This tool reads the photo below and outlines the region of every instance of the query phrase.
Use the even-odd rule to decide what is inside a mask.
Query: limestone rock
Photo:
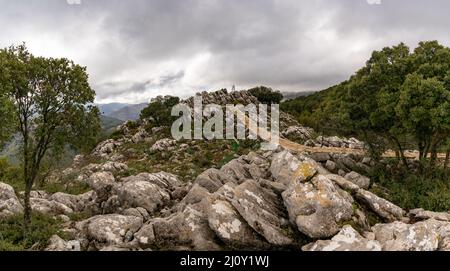
[[[386,200],[377,196],[371,192],[361,189],[356,192],[356,200],[360,201],[366,205],[374,212],[386,221],[391,222],[403,219],[404,212],[401,208]]]
[[[351,226],[347,225],[342,228],[340,232],[330,240],[320,240],[314,243],[306,245],[301,249],[304,251],[380,251],[382,250],[381,246],[379,242],[374,240],[369,240],[363,237],[355,230]]]
[[[275,155],[273,159],[271,165],[270,170],[273,176],[277,181],[282,183],[287,187],[292,184],[296,182],[303,182],[308,180],[314,176],[317,172],[318,165],[312,161],[308,161],[302,162],[290,153],[290,152],[284,151]]]
[[[353,212],[353,200],[350,195],[333,184],[334,183],[321,174],[306,183],[298,183],[289,187],[282,195],[286,207],[289,213],[290,220],[298,226],[299,231],[312,238],[327,238],[332,236],[339,232],[342,223],[351,219]]]
[[[345,180],[346,179],[363,189],[368,189],[370,185],[370,179],[367,177],[360,174],[356,172],[352,171],[345,176]]]
[[[271,244],[279,246],[289,245],[293,242],[292,238],[286,235],[286,230],[289,226],[284,208],[279,197],[269,190],[263,188],[253,180],[247,180],[247,181],[237,186],[233,189],[231,188],[226,191],[228,199],[233,206],[254,230],[265,238]]]
[[[30,201],[31,209],[36,212],[43,213],[41,214],[58,215],[68,215],[73,213],[73,210],[67,206],[59,202],[53,200],[49,200],[38,198],[31,198]]]
[[[2,183],[0,183],[0,218],[3,217],[14,215],[14,214],[18,214],[23,212],[23,208],[20,202],[15,193],[14,188],[9,185]]]
[[[208,213],[208,221],[211,228],[217,235],[220,239],[233,248],[241,248],[254,249],[267,247],[267,243],[264,243],[260,236],[255,232],[239,214],[236,210],[228,201],[222,200],[212,200],[209,206]]]
[[[143,219],[135,216],[126,216],[113,214],[111,215],[102,215],[93,217],[78,223],[77,227],[82,230],[88,239],[96,243],[101,244],[97,248],[109,245],[120,245],[131,240],[126,239],[132,239],[133,235],[143,226]]]
[[[437,250],[439,246],[439,242],[441,238],[439,230],[442,224],[435,220],[432,219],[411,225],[400,222],[395,222],[388,224],[378,224],[372,227],[376,240],[381,243],[384,251],[433,251]]]

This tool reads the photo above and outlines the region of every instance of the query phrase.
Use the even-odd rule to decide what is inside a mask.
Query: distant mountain
[[[123,108],[127,106],[129,106],[129,104],[123,103],[110,103],[108,104],[96,104],[96,105],[100,110],[101,114],[104,115],[108,116],[113,112]]]
[[[141,111],[149,104],[143,103],[143,104],[139,104],[129,105],[123,107],[117,110],[112,112],[109,114],[104,114],[107,116],[124,121],[132,120],[136,120],[139,119]]]
[[[97,104],[102,114],[102,115],[116,119],[122,121],[135,120],[139,119],[140,113],[148,104],[147,103],[137,104],[112,103],[108,104]]]

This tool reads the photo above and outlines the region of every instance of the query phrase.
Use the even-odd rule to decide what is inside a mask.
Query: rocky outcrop
[[[333,147],[340,148],[361,149],[365,149],[365,143],[360,141],[355,138],[349,138],[351,139],[336,137],[338,136],[328,137],[319,136],[314,140],[310,140],[305,143],[305,145],[313,147]]]
[[[281,133],[283,137],[289,138],[289,139],[293,140],[306,141],[311,139],[315,131],[311,128],[300,126],[290,126]]]
[[[15,193],[14,188],[9,185],[2,183],[0,183],[0,218],[9,216],[23,212],[23,207],[20,202]]]
[[[134,234],[143,226],[143,219],[135,216],[126,216],[113,214],[111,215],[106,215],[96,216],[84,221],[76,223],[76,227],[80,232],[83,238],[86,238],[91,246],[97,249],[112,245],[124,245],[132,240],[133,240]]]
[[[162,139],[157,141],[151,148],[151,151],[157,152],[160,151],[160,152],[165,151],[169,151],[174,150],[177,144],[177,141],[175,140],[170,139],[166,138],[167,139]]]
[[[353,199],[349,194],[333,184],[333,182],[321,174],[306,183],[298,183],[290,186],[283,194],[284,203],[287,208],[291,221],[297,225],[299,231],[312,238],[318,239],[332,237],[341,229],[341,225],[350,220],[353,214]]]

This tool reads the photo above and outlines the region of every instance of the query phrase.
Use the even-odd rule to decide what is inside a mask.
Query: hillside
[[[148,125],[149,120],[141,120],[121,127],[114,137],[98,144],[90,155],[76,157],[69,168],[52,174],[47,181],[51,186],[36,187],[32,194],[32,208],[43,216],[36,218],[50,224],[47,231],[30,244],[40,243],[33,248],[62,251],[97,250],[110,251],[163,250],[293,250],[313,251],[328,250],[449,250],[450,214],[442,211],[450,209],[449,205],[427,205],[418,200],[411,207],[397,196],[407,197],[407,193],[386,189],[373,174],[377,169],[394,165],[390,160],[376,161],[366,155],[364,143],[354,139],[318,137],[314,130],[298,125],[288,114],[282,113],[282,133],[285,138],[277,151],[260,150],[260,141],[192,140],[174,141],[167,133],[167,127],[152,127]],[[1,183],[0,207],[4,200],[8,200],[7,208],[1,210],[0,216],[10,217],[0,227],[0,234],[8,229],[23,209],[21,202],[9,185]],[[218,103],[236,100],[246,103],[257,100],[244,91],[232,93],[220,91],[213,93],[201,93],[205,101]],[[385,236],[397,235],[395,241]],[[434,211],[420,209],[432,206]],[[3,247],[16,245],[3,242]],[[64,189],[54,190],[55,184]]]

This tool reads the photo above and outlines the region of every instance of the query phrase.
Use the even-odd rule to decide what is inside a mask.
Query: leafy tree
[[[180,103],[180,98],[171,96],[167,96],[163,97],[161,96],[152,100],[150,104],[145,108],[141,112],[140,119],[149,121],[149,122],[152,127],[171,126],[173,122],[177,119],[171,116],[171,111],[174,106]]]
[[[30,192],[40,171],[42,162],[50,153],[54,155],[63,151],[67,145],[81,147],[94,137],[100,131],[99,110],[87,105],[93,103],[96,94],[89,86],[86,68],[82,67],[67,59],[60,59],[36,57],[29,53],[25,45],[9,47],[0,51],[2,64],[0,68],[0,88],[12,103],[12,112],[17,120],[15,128],[22,138],[22,164],[25,187],[24,204],[25,209],[24,213],[25,229],[27,229],[31,219]]]
[[[445,88],[444,84],[435,77],[426,79],[421,75],[417,74],[413,74],[408,76],[400,92],[400,97],[396,108],[397,114],[402,119],[402,124],[414,137],[418,145],[420,153],[420,159],[425,159],[431,150],[433,163],[435,162],[438,146],[445,142],[449,135],[450,123],[450,91]]]
[[[261,86],[248,90],[249,93],[257,98],[259,102],[270,105],[273,104],[278,104],[283,100],[283,96],[281,92],[279,91],[275,91],[272,89],[267,87]]]

